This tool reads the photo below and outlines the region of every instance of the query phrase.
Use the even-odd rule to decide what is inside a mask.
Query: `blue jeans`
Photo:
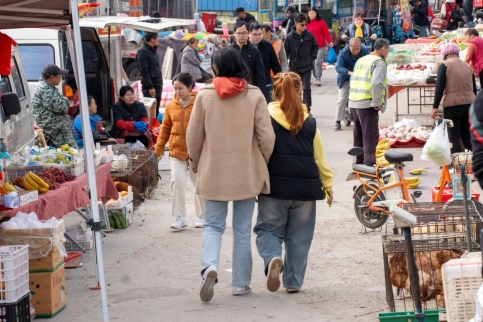
[[[307,265],[308,255],[314,233],[316,217],[316,201],[304,201],[277,199],[266,196],[260,195],[258,199],[258,216],[254,231],[257,235],[256,242],[259,254],[264,259],[265,271],[269,263],[272,258],[282,256],[282,243],[285,243],[285,254],[283,270],[283,284],[285,288],[294,289],[300,289],[302,286]]]
[[[240,287],[250,285],[252,272],[251,233],[251,226],[255,202],[255,198],[244,199],[246,200],[233,201],[233,244],[232,267],[232,285]],[[205,200],[205,223],[203,228],[202,241],[201,268],[201,273],[210,266],[215,266],[218,270],[222,236],[226,226],[226,220],[228,209],[228,201],[219,201]]]

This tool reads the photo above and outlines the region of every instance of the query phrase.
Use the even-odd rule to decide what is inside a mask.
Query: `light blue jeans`
[[[314,72],[314,76],[316,80],[320,80],[322,76],[323,68],[322,69],[322,64],[324,61],[325,57],[326,47],[324,47],[318,49],[317,56],[315,62]]]
[[[256,242],[259,254],[263,258],[266,272],[269,263],[272,258],[282,256],[282,243],[285,243],[285,254],[283,270],[283,284],[285,288],[294,289],[300,289],[302,286],[307,265],[308,255],[314,233],[316,217],[316,201],[304,201],[277,199],[261,195],[258,198],[258,216],[254,231],[257,235]]]
[[[232,223],[233,229],[232,279],[232,285],[239,287],[250,285],[252,272],[251,232],[251,228],[255,202],[255,198],[244,199],[246,200],[233,201],[233,219]],[[226,227],[226,219],[228,211],[228,201],[219,201],[205,200],[205,220],[202,237],[201,272],[212,265],[219,269],[219,262],[222,238],[224,232]]]

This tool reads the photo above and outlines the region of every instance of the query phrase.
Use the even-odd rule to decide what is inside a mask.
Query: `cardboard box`
[[[65,229],[64,222],[61,218],[56,226],[52,228],[17,229],[13,230],[6,230],[0,229],[0,245],[29,245],[29,258],[37,258],[49,253],[52,251],[53,243],[53,239],[63,242],[65,238],[64,235]]]
[[[17,193],[13,193],[11,192],[4,196],[4,203],[5,207],[12,208],[17,208],[21,206],[25,205],[31,202],[38,200],[38,190],[30,191],[25,190],[19,187],[15,186],[15,187],[18,192]]]
[[[30,273],[29,278],[30,291],[32,296],[30,303],[36,308],[36,318],[50,318],[55,316],[65,309],[66,305],[65,282],[65,270],[63,263],[52,272],[34,273]]]
[[[107,209],[110,219],[111,228],[119,228],[121,229],[126,228],[133,223],[133,203],[131,202],[124,207],[119,209]],[[101,222],[104,222],[105,215],[102,209],[99,209],[99,213]],[[126,226],[124,227],[120,221],[122,219],[122,222],[126,221]]]
[[[46,256],[44,257],[30,258],[29,263],[29,272],[32,273],[48,272],[52,272],[59,266],[64,263],[64,257],[61,256],[57,247],[54,245],[51,252]]]
[[[133,202],[133,197],[132,186],[128,186],[128,191],[125,197],[122,197],[120,193],[118,199],[114,201],[109,201],[105,203],[106,208],[111,209],[121,209],[127,206],[128,204]]]

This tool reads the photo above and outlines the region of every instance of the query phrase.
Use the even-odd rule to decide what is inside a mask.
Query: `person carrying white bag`
[[[421,159],[426,161],[430,161],[439,166],[443,166],[451,164],[452,160],[448,134],[446,128],[446,121],[442,120],[435,128],[424,146],[422,152]]]

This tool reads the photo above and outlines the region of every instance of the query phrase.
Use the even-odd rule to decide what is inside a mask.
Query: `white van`
[[[68,69],[69,73],[59,86],[59,90],[62,94],[70,99],[72,108],[78,103],[77,86],[71,59],[68,48],[65,28],[59,29],[24,28],[26,29],[10,29],[2,31],[11,37],[18,43],[18,47],[30,88],[32,93],[41,77],[41,71],[46,64],[55,64],[64,69]],[[93,96],[98,106],[98,113],[108,125],[111,121],[111,109],[116,100],[116,91],[114,79],[110,76],[109,67],[101,44],[95,28],[81,28],[82,47],[83,53],[87,94]]]
[[[31,103],[31,97],[29,88],[19,52],[17,47],[12,46],[10,64],[11,62],[11,71],[9,76],[0,76],[0,96],[7,93],[14,93],[18,96],[21,106],[21,111],[15,115],[6,115],[4,107],[0,101],[0,138],[4,138],[4,141],[7,145],[7,152],[12,153],[18,151],[29,145],[33,145],[35,137],[34,128],[34,122],[33,109]]]
[[[122,84],[122,67],[121,58],[122,54],[121,41],[121,35],[114,33],[108,36],[104,33],[100,39],[98,33],[108,27],[127,28],[156,32],[163,31],[172,31],[188,27],[185,21],[170,21],[155,23],[146,22],[142,19],[130,17],[93,17],[80,19],[81,34],[87,94],[93,96],[96,101],[99,116],[104,120],[107,129],[112,122],[112,107],[115,103],[117,98],[117,92]],[[55,64],[64,69],[69,69],[69,74],[59,86],[59,91],[71,100],[71,107],[77,104],[77,86],[68,48],[66,34],[66,27],[59,30],[35,28],[15,29],[10,29],[2,31],[14,39],[18,44],[20,55],[23,61],[29,86],[33,92],[41,76],[41,71],[46,64]]]

